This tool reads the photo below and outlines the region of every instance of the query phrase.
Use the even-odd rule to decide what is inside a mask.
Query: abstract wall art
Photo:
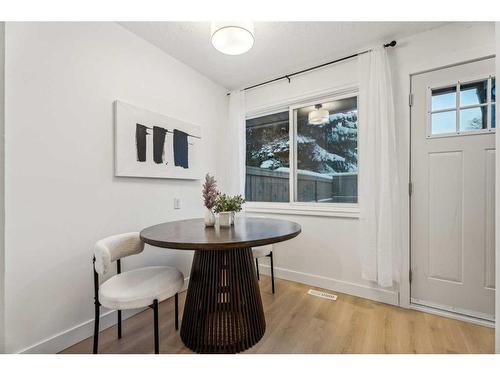
[[[202,139],[200,127],[180,120],[139,108],[117,100],[115,104],[115,176],[136,177],[170,178],[179,179],[200,179],[200,174],[199,158]]]

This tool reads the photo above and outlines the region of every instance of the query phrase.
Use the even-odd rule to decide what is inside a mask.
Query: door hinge
[[[411,284],[412,280],[412,271],[410,268],[409,273],[409,281]]]
[[[413,190],[413,186],[412,182],[409,182],[408,187],[408,192],[411,197]]]
[[[411,107],[413,104],[413,95],[411,92],[409,95],[409,106]]]

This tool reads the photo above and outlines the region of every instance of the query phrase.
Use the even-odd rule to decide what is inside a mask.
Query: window
[[[319,103],[315,105],[302,107],[293,110],[297,134],[295,139],[296,159],[296,188],[295,199],[299,202],[324,202],[357,203],[357,198],[357,97]],[[315,125],[310,123],[309,114],[316,109],[315,106],[328,111],[328,117],[320,124]]]
[[[495,78],[488,78],[486,79],[463,83],[460,82],[446,87],[430,89],[430,101],[429,115],[430,131],[427,137],[433,137],[447,135],[461,135],[482,133],[492,131],[496,126],[495,122],[496,96],[496,85]]]
[[[290,166],[289,161],[290,157],[289,144],[289,112],[286,111],[246,120],[246,180],[245,193],[247,201],[274,202],[289,202],[289,172]]]
[[[358,126],[357,95],[351,95],[343,98],[319,100],[305,105],[292,105],[286,110],[271,114],[247,119],[246,124],[246,201],[269,202],[348,203],[357,203],[357,184],[358,162],[357,148]],[[289,113],[292,117],[290,124]]]

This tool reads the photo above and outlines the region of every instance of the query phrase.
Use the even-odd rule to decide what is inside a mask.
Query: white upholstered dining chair
[[[257,275],[258,280],[260,280],[259,267],[258,259],[260,258],[269,257],[270,259],[271,276],[272,290],[273,295],[275,292],[274,274],[273,261],[273,246],[271,245],[263,245],[265,246],[253,247],[252,250],[253,256],[255,260]]]
[[[93,350],[94,355],[98,352],[99,318],[101,306],[118,310],[118,339],[122,337],[121,310],[151,307],[154,312],[154,339],[155,353],[159,354],[158,304],[175,295],[175,328],[178,329],[178,293],[184,284],[184,275],[174,267],[166,266],[152,266],[139,268],[121,273],[121,258],[140,253],[144,250],[144,244],[141,240],[138,232],[132,232],[112,236],[102,239],[95,244],[93,261],[94,275],[95,311],[95,320]],[[99,276],[103,276],[110,271],[111,265],[115,260],[117,264],[117,274],[111,277],[101,284],[99,282]]]

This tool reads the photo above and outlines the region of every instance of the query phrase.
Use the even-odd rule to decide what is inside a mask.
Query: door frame
[[[408,135],[407,139],[408,145],[406,170],[408,171],[407,192],[407,201],[406,201],[408,213],[407,222],[407,234],[408,232],[407,242],[403,245],[401,261],[400,306],[401,307],[465,321],[493,328],[495,328],[495,322],[431,307],[417,304],[411,302],[411,234],[412,236],[411,188],[412,168],[411,170],[412,152],[412,139],[411,135],[412,127],[412,79],[414,76],[479,61],[495,58],[495,54],[485,54],[484,56],[475,58],[462,60],[449,64],[408,73],[409,92],[408,93]],[[495,270],[496,273],[500,270]]]

